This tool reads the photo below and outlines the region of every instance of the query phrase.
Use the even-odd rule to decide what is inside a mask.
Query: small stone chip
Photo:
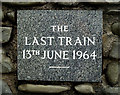
[[[86,94],[92,93],[96,93],[95,92],[92,86],[93,85],[88,84],[83,84],[75,86],[75,88],[78,92]]]
[[[1,29],[0,34],[3,36],[1,37],[0,38],[0,43],[5,43],[9,41],[11,35],[12,29],[11,27],[0,27],[0,31]]]
[[[18,88],[20,91],[28,92],[37,93],[59,93],[65,91],[70,90],[70,87],[66,86],[62,86],[50,85],[40,85],[26,84],[21,84],[23,85],[19,85]]]

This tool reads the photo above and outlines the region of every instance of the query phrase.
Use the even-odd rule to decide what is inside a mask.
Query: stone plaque
[[[18,64],[18,80],[32,80],[53,81],[72,81],[93,82],[100,82],[101,80],[102,64],[102,26],[103,24],[102,11],[98,10],[44,10],[18,10],[17,13],[17,20],[18,40],[17,38],[18,44],[18,58],[17,56]]]

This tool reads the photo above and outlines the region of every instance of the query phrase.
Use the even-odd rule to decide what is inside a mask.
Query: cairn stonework
[[[39,0],[42,2],[2,2],[1,6],[0,17],[0,50],[0,94],[6,95],[10,94],[12,95],[16,94],[21,95],[34,95],[38,94],[43,95],[45,94],[50,95],[54,93],[56,95],[76,95],[80,94],[80,95],[84,94],[88,95],[92,94],[99,95],[116,95],[120,93],[119,89],[120,83],[119,77],[120,75],[119,71],[120,65],[120,48],[119,50],[120,44],[120,22],[119,18],[120,10],[120,5],[119,0],[102,0],[107,3],[102,2],[98,2],[95,0],[87,0],[89,3],[71,2],[45,2],[48,0]],[[39,58],[39,56],[33,56],[29,58],[29,56],[24,56],[24,59],[20,58],[22,54],[20,54],[19,49],[23,50],[22,46],[24,46],[24,49],[33,49],[32,53],[40,53],[33,50],[35,49],[44,50],[45,48],[50,49],[62,49],[61,51],[75,48],[76,51],[78,46],[82,51],[86,49],[89,51],[90,48],[87,48],[90,43],[92,50],[99,48],[100,52],[96,51],[96,54],[100,54],[100,58],[99,62],[91,61],[91,59],[86,60],[70,61],[74,59],[72,59],[65,61],[66,56],[58,56],[58,51],[52,53],[56,54],[56,57],[54,56],[55,61],[50,59],[44,60]],[[61,36],[65,37],[63,42],[59,48],[60,43],[56,40],[52,43],[50,43],[54,38],[50,38],[53,33],[57,35],[56,37]],[[50,80],[53,80],[53,77],[58,75],[56,74],[60,74],[59,76],[54,78],[54,80],[58,80],[69,79],[74,80],[74,81],[42,81],[45,77]],[[86,81],[78,82],[73,82],[78,80],[83,75],[84,79],[80,79],[80,81],[85,79],[88,80],[92,80],[97,82],[90,82]],[[60,68],[58,67],[65,66],[76,67],[71,70],[69,68]],[[52,11],[61,11],[59,16]],[[98,37],[99,41],[94,41],[94,37]],[[49,71],[48,67],[52,65],[50,68],[52,72],[48,73]],[[44,32],[44,36],[42,39],[42,45],[40,37],[41,38]],[[80,36],[84,34],[88,35],[86,37]],[[56,69],[53,69],[55,65],[59,68]],[[42,52],[45,54],[49,54],[49,52]],[[48,14],[51,9],[52,14]],[[17,19],[18,12],[20,17]],[[91,33],[88,33],[88,30],[91,30]],[[87,44],[84,44],[87,38]],[[95,76],[91,76],[91,72],[92,75],[97,74]],[[41,11],[42,10],[41,14],[37,11]],[[51,30],[54,27],[55,31]],[[17,41],[22,43],[17,44]],[[39,73],[36,73],[36,70],[38,70]],[[17,80],[20,79],[27,79],[25,80]],[[16,40],[18,36],[20,39]],[[57,46],[55,48],[55,41]],[[62,53],[66,54],[66,52],[60,52]],[[60,77],[65,75],[67,77]],[[101,46],[97,45],[98,42]],[[24,61],[26,60],[30,60],[32,61]],[[79,68],[81,65],[83,68]],[[74,71],[72,72],[66,72],[68,71]],[[103,30],[103,35],[101,34]],[[78,35],[80,37],[77,39]],[[49,45],[44,45],[45,43]],[[19,69],[17,73],[17,68]],[[19,72],[19,77],[17,76]],[[71,10],[71,13],[68,11]],[[103,11],[103,14],[100,12]],[[54,25],[50,24],[54,23]],[[19,58],[17,61],[17,57]],[[50,0],[55,1],[57,0]],[[77,1],[79,0],[72,0]],[[60,30],[60,32],[57,31]]]

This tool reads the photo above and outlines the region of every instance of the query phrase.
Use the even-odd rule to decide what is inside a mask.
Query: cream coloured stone
[[[94,89],[93,89],[92,85],[88,84],[83,84],[75,86],[75,88],[78,92],[87,94],[91,93],[95,93]]]
[[[19,85],[18,88],[20,91],[30,92],[37,93],[59,93],[65,91],[70,90],[70,87],[66,86],[62,86],[52,85],[41,85],[27,84],[21,84],[23,85]]]

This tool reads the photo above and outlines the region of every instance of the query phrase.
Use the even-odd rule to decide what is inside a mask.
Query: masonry
[[[46,3],[38,2],[2,2],[2,8],[0,18],[2,18],[2,20],[0,30],[2,29],[2,47],[0,47],[0,57],[2,54],[2,62],[0,59],[0,66],[2,66],[2,72],[0,68],[0,73],[2,73],[2,76],[0,82],[0,86],[2,86],[2,92],[0,92],[0,93],[5,94],[12,93],[10,94],[31,95],[35,95],[39,93],[41,95],[46,95],[43,93],[47,93],[47,95],[51,95],[51,93],[54,93],[54,95],[74,95],[85,94],[90,95],[88,94],[103,95],[105,94],[110,95],[117,95],[119,92],[120,87],[119,76],[120,56],[119,56],[120,34],[119,28],[120,24],[119,20],[120,8],[120,3],[116,0],[103,0],[107,2],[105,3],[96,2],[96,0],[87,0],[90,1],[94,1],[90,3],[70,2],[58,2],[52,3],[44,2]],[[88,82],[86,81],[82,82],[58,81],[47,81],[39,80],[39,78],[35,79],[36,76],[33,77],[34,80],[29,80],[31,76],[28,76],[34,73],[28,73],[31,71],[36,71],[33,69],[37,69],[39,71],[42,69],[38,69],[43,65],[37,64],[40,63],[45,62],[44,60],[40,61],[38,56],[36,56],[36,60],[32,58],[30,59],[34,60],[33,64],[29,59],[28,62],[29,64],[26,62],[23,63],[28,65],[22,67],[22,68],[29,69],[29,71],[24,73],[23,69],[21,69],[21,73],[23,71],[24,74],[30,74],[27,76],[27,77],[28,81],[24,80],[18,80],[17,75],[17,69],[20,64],[18,64],[17,60],[17,56],[19,56],[17,52],[17,33],[19,32],[21,36],[23,34],[17,30],[17,19],[16,12],[19,10],[69,10],[102,10],[103,12],[103,30],[102,41],[103,39],[102,46],[102,67],[101,82]],[[63,60],[58,61],[54,60],[56,62],[46,67],[52,70],[57,72],[57,74],[59,70],[70,69],[70,65],[68,65],[66,61],[65,63],[60,65],[55,65],[59,62],[62,62]],[[96,71],[98,71],[93,68],[97,68],[98,64],[95,65],[97,66],[93,65],[86,67],[86,69],[93,69]],[[26,31],[33,31],[30,33],[35,33],[35,29],[33,25],[32,28]],[[82,70],[83,74],[84,75],[89,74],[87,70]],[[40,49],[36,45],[36,48],[31,48],[32,51],[38,50]],[[79,28],[84,27],[84,25],[85,20],[82,24],[81,22]],[[86,63],[85,62],[78,64],[84,67]],[[61,79],[60,74],[66,75],[64,74],[66,73],[59,73],[59,79]],[[113,3],[110,1],[117,1],[118,3]],[[27,46],[28,47],[23,49],[28,50],[30,46]],[[84,16],[89,18],[89,14]],[[33,19],[34,21],[38,22],[34,17]],[[76,20],[75,22],[76,24],[80,21]],[[69,26],[68,31],[72,30]],[[90,64],[94,61],[89,61],[89,65]],[[89,30],[84,28],[83,32],[84,31]],[[32,69],[32,65],[37,66],[33,68]],[[41,73],[38,73],[38,76],[41,76]],[[70,75],[72,76],[76,75],[74,73]],[[51,24],[50,24],[46,28],[49,28]],[[26,17],[31,17],[28,15],[26,15]],[[24,17],[21,16],[22,21]],[[52,24],[57,26],[59,24]],[[45,28],[44,28],[40,30],[43,31]],[[78,72],[79,77],[81,74]],[[93,22],[96,22],[95,18]],[[52,32],[52,30],[48,29],[48,30]],[[75,32],[73,32],[73,35],[75,35]],[[22,41],[25,41],[24,37]],[[46,65],[42,67],[44,69]],[[87,19],[85,18],[84,18],[80,20]],[[28,39],[30,38],[27,34]],[[75,65],[74,61],[73,64],[71,65]],[[64,48],[62,46],[60,49]],[[57,29],[54,31],[57,32]],[[35,54],[39,54],[37,53],[32,53]],[[30,20],[32,19],[28,19],[28,21]],[[71,37],[70,35],[67,37]],[[80,35],[76,35],[76,37],[78,36]],[[37,35],[33,35],[36,36],[37,38]],[[67,62],[71,63],[70,61]],[[81,62],[81,60],[78,61]],[[1,0],[4,1],[6,0]],[[45,0],[40,0],[43,1]],[[56,0],[51,0],[54,1]],[[70,15],[73,13],[69,14]],[[35,26],[37,25],[36,23]],[[94,26],[97,24],[93,25]],[[93,31],[96,32],[98,31]],[[40,32],[39,35],[41,34]],[[32,35],[31,38],[33,37]],[[96,40],[98,39],[97,37]],[[97,45],[97,40],[96,43]],[[85,45],[84,48],[85,50]]]

